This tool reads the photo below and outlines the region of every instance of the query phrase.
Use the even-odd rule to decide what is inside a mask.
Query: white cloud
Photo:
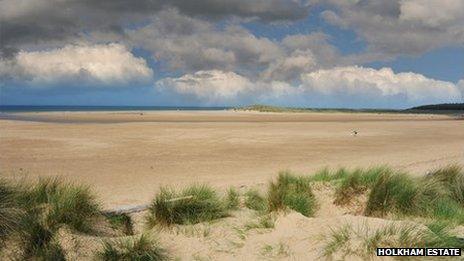
[[[462,102],[464,102],[464,79],[461,79],[458,83],[457,85],[459,90],[461,91],[461,95],[463,100]]]
[[[252,90],[253,86],[252,82],[246,78],[233,72],[225,72],[217,70],[213,70],[209,71],[199,71],[193,74],[187,74],[177,78],[165,78],[157,82],[158,87],[170,90],[183,95],[192,95],[204,101],[211,102],[225,102],[236,99],[242,93],[248,93]]]
[[[430,0],[426,1],[420,0],[409,0],[407,1],[403,0],[401,3],[401,12],[400,19],[407,21],[416,22],[433,27],[448,26],[457,26],[461,27],[464,26],[464,1],[460,0]]]
[[[205,102],[209,104],[234,104],[269,103],[292,106],[300,106],[319,107],[323,106],[363,108],[373,107],[382,108],[404,108],[423,104],[434,103],[457,102],[462,97],[457,85],[450,82],[440,81],[428,78],[420,74],[410,73],[394,73],[390,68],[376,69],[353,66],[348,67],[338,67],[301,74],[301,83],[291,84],[287,82],[277,81],[251,80],[235,73],[215,70],[209,71],[202,71],[192,74],[187,74],[178,78],[169,78],[158,81],[156,87],[195,99],[200,102]],[[459,84],[464,86],[464,80]]]
[[[253,81],[248,78],[232,72],[216,70],[210,70],[208,71],[201,71],[191,74],[187,74],[177,78],[167,78],[160,80],[156,83],[156,87],[164,91],[171,92],[194,98],[203,103],[220,105],[229,104],[244,104],[259,101],[273,101],[277,99],[291,95],[296,89],[286,82],[274,81],[265,83],[261,81]]]
[[[0,60],[0,76],[14,81],[20,81],[32,86],[51,86],[59,84],[80,85],[110,86],[115,85],[122,85],[132,83],[148,83],[152,78],[153,74],[151,69],[147,65],[144,59],[135,57],[126,47],[120,44],[110,44],[106,45],[93,45],[89,46],[69,45],[62,48],[45,51],[30,51],[32,52],[21,51],[15,56],[14,60]]]
[[[396,74],[389,68],[376,69],[353,66],[351,67],[341,67],[325,70],[321,70],[302,75],[302,83],[301,87],[306,92],[310,94],[314,93],[354,100],[372,101],[374,105],[377,101],[380,105],[384,100],[393,103],[397,100],[406,106],[433,103],[460,101],[461,95],[456,85],[450,82],[441,81],[428,78],[420,74],[412,73],[400,73]]]

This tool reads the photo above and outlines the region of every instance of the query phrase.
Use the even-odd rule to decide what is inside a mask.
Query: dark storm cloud
[[[386,1],[370,0],[349,1],[343,0],[329,0],[320,2],[329,2],[334,9],[325,11],[321,14],[327,22],[349,29],[353,30],[368,43],[368,52],[372,55],[377,57],[382,56],[390,58],[400,55],[419,55],[436,48],[460,45],[464,45],[464,1],[460,0],[390,0]]]
[[[231,0],[227,1],[211,0],[194,1],[176,0],[171,1],[163,1],[166,5],[170,5],[176,7],[183,13],[194,16],[197,15],[202,15],[216,17],[221,17],[233,15],[243,17],[251,17],[255,16],[261,19],[270,21],[279,20],[291,20],[300,19],[306,17],[308,9],[303,1],[267,0],[256,0],[252,1],[248,0]]]
[[[188,0],[139,0],[135,1],[125,0],[79,0],[75,1],[67,0],[4,0],[0,2],[1,47],[10,51],[2,50],[2,54],[8,54],[13,50],[21,47],[51,42],[63,43],[81,37],[84,33],[99,32],[112,32],[118,34],[122,33],[122,27],[129,25],[135,25],[145,21],[162,9],[169,8],[177,8],[180,13],[190,16],[199,16],[212,19],[220,19],[228,17],[254,18],[266,21],[293,20],[305,17],[308,11],[308,6],[300,1],[272,0],[231,0],[227,1],[209,0],[192,1]]]

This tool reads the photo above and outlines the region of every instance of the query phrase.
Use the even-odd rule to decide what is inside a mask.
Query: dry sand
[[[326,166],[366,167],[381,164],[386,164],[420,174],[429,169],[451,163],[464,163],[464,121],[445,116],[432,115],[355,113],[268,113],[221,111],[169,111],[163,112],[59,112],[15,114],[33,121],[0,119],[0,170],[3,177],[34,177],[48,175],[61,176],[91,185],[101,197],[106,207],[146,203],[151,199],[159,187],[165,185],[181,186],[193,182],[206,182],[221,188],[232,186],[250,186],[265,183],[280,170],[287,169],[306,174]],[[360,133],[355,137],[351,134],[354,129]]]

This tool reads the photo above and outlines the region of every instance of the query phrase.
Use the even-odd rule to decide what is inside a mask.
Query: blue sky
[[[83,1],[63,1],[58,4],[46,0],[18,5],[12,0],[0,2],[0,21],[4,26],[0,51],[0,104],[47,105],[142,105],[165,106],[227,106],[263,103],[289,106],[371,108],[404,108],[427,103],[462,102],[464,89],[464,2],[459,0],[431,1],[426,5],[421,0],[349,1],[330,0],[322,1],[249,0],[217,1],[202,0],[193,5],[185,1],[125,1],[98,3]]]

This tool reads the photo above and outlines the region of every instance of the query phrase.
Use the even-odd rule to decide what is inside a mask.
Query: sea
[[[212,111],[221,110],[227,110],[232,107],[187,107],[179,106],[181,107],[173,106],[72,106],[38,105],[0,105],[0,112],[4,113],[27,112],[53,112],[55,111],[59,112],[74,111],[78,112],[81,111],[180,111],[185,111],[208,110]]]

